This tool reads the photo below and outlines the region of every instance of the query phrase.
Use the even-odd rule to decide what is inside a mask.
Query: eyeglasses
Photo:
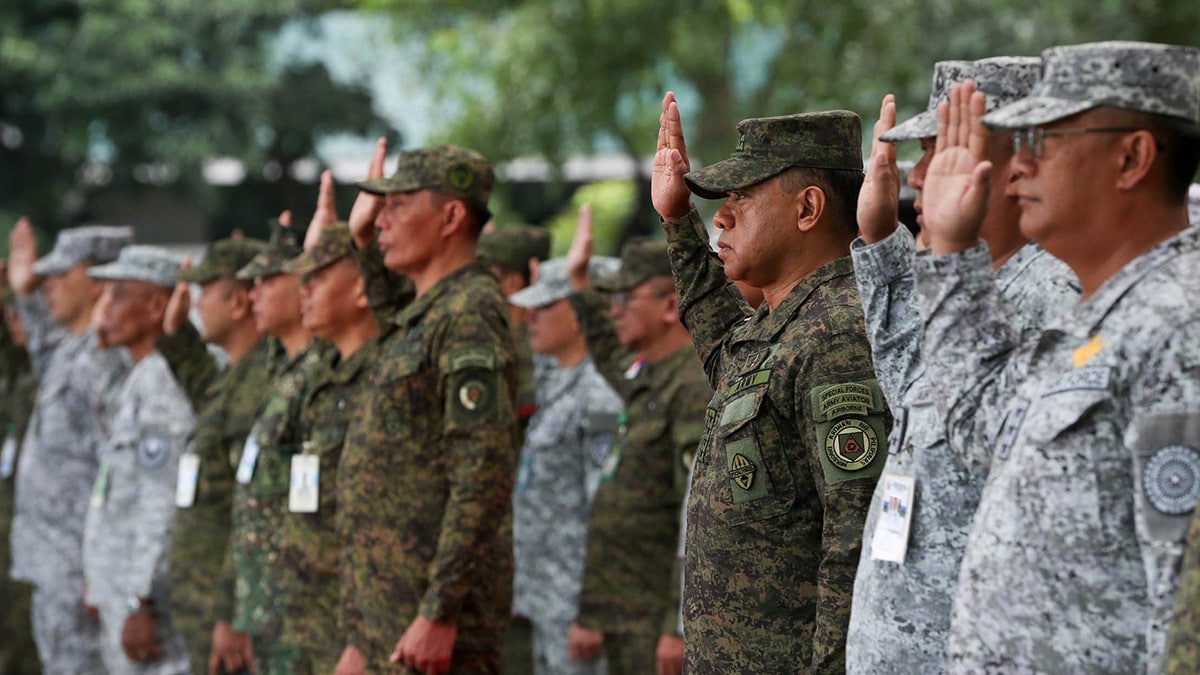
[[[636,293],[620,291],[621,292],[614,292],[609,294],[610,301],[615,305],[623,307],[635,300],[646,298],[660,298],[666,296],[671,291],[654,291],[642,293]]]
[[[1016,130],[1013,134],[1013,143],[1014,153],[1018,154],[1027,146],[1033,159],[1040,159],[1044,153],[1044,139],[1048,137],[1090,133],[1126,133],[1144,130],[1138,127],[1112,126],[1110,127],[1088,127],[1057,129],[1048,129],[1037,127]]]

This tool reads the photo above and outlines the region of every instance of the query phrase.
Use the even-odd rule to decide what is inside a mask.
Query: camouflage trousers
[[[40,664],[38,659],[36,646],[33,640],[31,621],[31,602],[32,588],[26,584],[2,578],[0,582],[0,675],[35,675],[40,672]]]
[[[174,628],[168,608],[162,608],[161,613],[156,614],[156,639],[162,651],[161,657],[151,662],[142,663],[129,660],[122,646],[122,634],[129,611],[126,597],[113,595],[95,599],[100,612],[101,636],[101,656],[109,675],[188,675],[190,671],[189,654],[182,638]]]
[[[104,673],[100,656],[99,623],[83,614],[83,579],[70,579],[63,584],[51,587],[38,586],[34,588],[31,600],[31,619],[32,629],[43,671],[47,675],[83,675]]]
[[[648,621],[643,629],[632,632],[604,632],[603,640],[604,646],[604,655],[607,660],[608,675],[638,675],[655,672],[657,646],[660,636],[660,627],[658,621]]]

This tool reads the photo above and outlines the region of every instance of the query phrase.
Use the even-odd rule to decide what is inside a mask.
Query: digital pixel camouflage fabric
[[[664,222],[683,318],[717,393],[708,408],[705,433],[697,455],[688,506],[685,563],[685,669],[696,672],[844,671],[844,647],[863,523],[874,486],[883,464],[890,417],[874,374],[852,263],[848,257],[829,262],[803,278],[777,307],[750,310],[709,249],[702,222],[694,210],[686,217]]]
[[[401,635],[418,614],[430,620],[457,623],[457,637],[451,668],[453,673],[498,669],[500,642],[510,614],[512,568],[511,493],[516,461],[516,359],[507,321],[507,308],[495,278],[477,261],[447,276],[381,326],[380,351],[363,408],[350,424],[337,476],[337,529],[342,550],[339,620],[346,639],[366,655],[368,673],[395,671],[386,661]]]

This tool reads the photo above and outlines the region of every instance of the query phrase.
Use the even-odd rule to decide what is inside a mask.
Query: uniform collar
[[[438,281],[422,296],[416,299],[395,315],[392,321],[395,325],[407,329],[418,323],[427,311],[443,298],[457,291],[462,283],[470,277],[482,274],[490,276],[492,274],[476,259]]]
[[[820,267],[801,279],[779,306],[772,312],[765,301],[748,321],[747,329],[740,335],[735,338],[734,342],[750,341],[759,342],[772,342],[776,340],[813,293],[823,285],[838,278],[854,274],[853,261],[848,255],[834,260]]]

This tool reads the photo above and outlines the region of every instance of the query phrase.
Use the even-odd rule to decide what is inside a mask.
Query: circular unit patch
[[[169,453],[169,445],[166,439],[160,436],[147,435],[143,438],[138,447],[138,453],[139,461],[142,467],[148,469],[156,468],[164,463]]]
[[[1156,450],[1147,462],[1143,475],[1143,491],[1148,501],[1159,512],[1170,515],[1181,515],[1191,512],[1195,507],[1200,494],[1200,452],[1193,448],[1181,445],[1171,445]]]
[[[464,380],[457,391],[457,398],[459,403],[465,411],[471,414],[479,414],[489,410],[493,402],[494,392],[489,383],[481,379],[472,378]]]
[[[830,462],[844,471],[857,471],[867,467],[877,455],[879,446],[876,432],[866,421],[851,418],[842,420],[832,425],[827,435],[825,443],[825,453]]]

